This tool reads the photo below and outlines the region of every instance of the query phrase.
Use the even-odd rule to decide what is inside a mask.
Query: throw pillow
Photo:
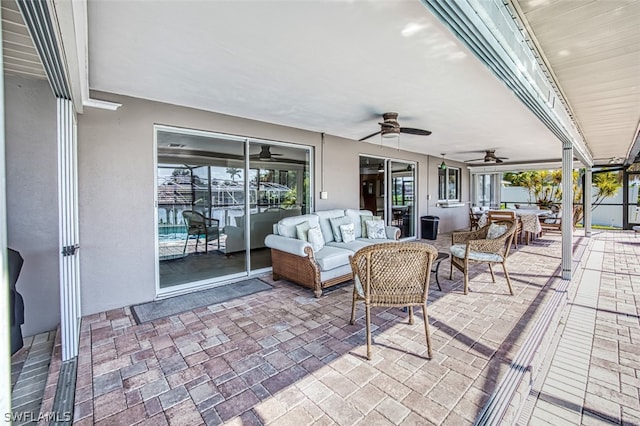
[[[315,227],[308,230],[308,241],[311,245],[315,253],[320,250],[324,247],[325,243],[322,233],[319,227]]]
[[[367,234],[367,238],[372,239],[386,239],[385,225],[383,220],[367,220],[366,223]]]
[[[352,223],[344,225],[340,225],[340,230],[343,242],[347,243],[355,240],[355,224]]]
[[[367,238],[367,234],[366,223],[367,220],[381,220],[382,218],[381,216],[363,215],[361,215],[361,226],[362,238]]]
[[[296,233],[297,239],[299,239],[303,241],[308,241],[308,232],[310,228],[310,225],[308,221],[306,221],[296,225]]]
[[[491,223],[487,232],[487,239],[494,239],[498,238],[507,232],[507,225],[500,225],[493,223]]]
[[[331,225],[333,235],[335,242],[342,242],[343,239],[340,230],[340,226],[348,224],[353,223],[351,219],[347,216],[338,217],[330,218],[329,221]]]

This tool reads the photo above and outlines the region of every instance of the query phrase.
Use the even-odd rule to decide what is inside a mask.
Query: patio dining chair
[[[511,243],[518,225],[512,221],[497,221],[475,231],[452,232],[452,245],[450,249],[450,258],[451,264],[450,279],[453,279],[453,267],[459,269],[464,275],[464,295],[468,294],[469,286],[469,269],[472,262],[488,263],[492,279],[495,284],[495,276],[492,268],[492,264],[500,263],[503,268],[510,294],[513,295],[512,287],[506,264]]]
[[[510,221],[515,222],[517,226],[515,231],[513,240],[514,246],[517,249],[518,240],[522,241],[522,224],[520,219],[514,211],[504,210],[490,210],[488,213],[488,224],[498,221]]]
[[[562,227],[562,209],[555,205],[550,206],[551,213],[545,216],[541,222],[542,232],[549,231],[561,231]]]
[[[477,211],[474,207],[470,207],[469,209],[470,225],[470,231],[474,230],[479,228],[479,220],[481,216],[482,213],[478,210]]]
[[[367,358],[371,360],[371,307],[408,307],[409,317],[409,324],[414,324],[413,307],[418,306],[422,308],[427,347],[428,357],[432,358],[432,353],[427,310],[426,304],[432,264],[438,253],[435,247],[428,244],[413,242],[405,243],[389,243],[375,244],[358,250],[350,259],[354,277],[354,285],[350,325],[355,323],[355,306],[357,301],[364,300],[367,342]]]
[[[208,253],[208,245],[209,241],[217,240],[218,251],[220,248],[220,241],[219,220],[206,217],[202,214],[193,210],[184,210],[182,213],[187,229],[187,234],[183,251],[185,254],[190,235],[196,237],[195,253],[197,253],[198,244],[201,235],[205,237],[205,253]]]

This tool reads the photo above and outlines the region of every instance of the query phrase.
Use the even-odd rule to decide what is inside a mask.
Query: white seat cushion
[[[333,247],[329,245],[325,245],[322,249],[315,253],[316,260],[320,266],[322,271],[329,270],[345,265],[349,264],[349,256],[353,254],[351,251],[339,248]]]
[[[470,251],[469,256],[469,260],[489,262],[502,262],[504,259],[502,255],[495,253],[487,253],[474,251]],[[465,259],[466,248],[466,244],[457,244],[450,247],[450,252],[453,256],[461,259]]]
[[[340,243],[332,242],[325,244],[328,246],[349,250],[354,253],[360,249],[365,247],[371,244],[369,239],[365,242],[360,240],[355,240],[347,243],[343,242]]]

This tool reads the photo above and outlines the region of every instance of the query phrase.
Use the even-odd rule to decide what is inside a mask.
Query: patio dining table
[[[544,217],[551,212],[548,210],[518,209],[504,209],[500,211],[511,211],[515,212],[516,216],[519,217],[522,224],[522,231],[527,233],[527,244],[530,236],[539,234],[542,230],[540,221],[540,217]],[[488,212],[485,211],[480,218],[478,222],[478,226],[481,227],[486,225],[488,216]]]

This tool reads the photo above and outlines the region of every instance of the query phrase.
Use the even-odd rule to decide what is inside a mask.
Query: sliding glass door
[[[411,238],[416,236],[416,213],[415,209],[416,177],[415,164],[403,161],[367,156],[360,156],[360,208],[372,211],[376,215],[382,217],[388,225],[396,226],[401,229],[401,238]]]
[[[156,126],[157,161],[157,244],[159,294],[196,286],[204,286],[230,280],[264,270],[271,266],[270,250],[264,246],[264,238],[272,231],[274,223],[285,217],[307,213],[311,208],[310,172],[311,148],[219,134]]]
[[[398,226],[401,230],[401,238],[416,237],[416,213],[414,208],[415,204],[415,166],[410,163],[395,160],[389,161],[390,195],[389,201],[392,214],[391,221],[391,225]]]
[[[497,173],[475,173],[471,175],[472,185],[472,194],[473,206],[488,208],[496,208],[500,206],[501,198],[501,194],[502,172]]]

